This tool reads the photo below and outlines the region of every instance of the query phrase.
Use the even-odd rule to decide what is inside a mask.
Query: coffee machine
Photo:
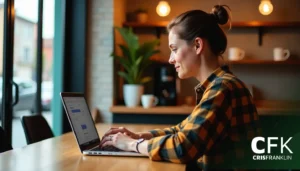
[[[175,106],[177,103],[176,84],[176,71],[174,67],[174,65],[166,64],[160,64],[158,68],[155,71],[155,81],[154,86],[156,98],[157,96],[159,100],[158,106]]]

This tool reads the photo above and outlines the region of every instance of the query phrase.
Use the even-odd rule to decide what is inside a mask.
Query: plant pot
[[[130,84],[127,84],[123,85],[123,93],[125,105],[128,107],[135,107],[140,105],[141,97],[144,91],[144,87],[142,85]]]
[[[138,13],[137,16],[137,22],[142,23],[143,23],[147,22],[148,16],[148,14],[146,13]]]

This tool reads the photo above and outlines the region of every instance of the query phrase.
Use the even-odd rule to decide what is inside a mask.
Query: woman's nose
[[[171,53],[169,60],[170,65],[171,64],[175,64],[175,60],[173,55]]]

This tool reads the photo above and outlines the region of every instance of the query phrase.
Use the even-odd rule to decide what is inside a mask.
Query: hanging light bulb
[[[170,12],[170,7],[168,3],[169,2],[164,1],[160,1],[157,6],[156,9],[157,14],[162,17],[163,17],[167,16]]]
[[[259,10],[262,15],[267,15],[271,14],[273,10],[273,6],[270,0],[261,0],[261,2],[259,6]]]

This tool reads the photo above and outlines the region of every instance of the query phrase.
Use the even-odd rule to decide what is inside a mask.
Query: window
[[[29,63],[30,61],[30,49],[26,47],[24,48],[23,61],[25,63]]]

